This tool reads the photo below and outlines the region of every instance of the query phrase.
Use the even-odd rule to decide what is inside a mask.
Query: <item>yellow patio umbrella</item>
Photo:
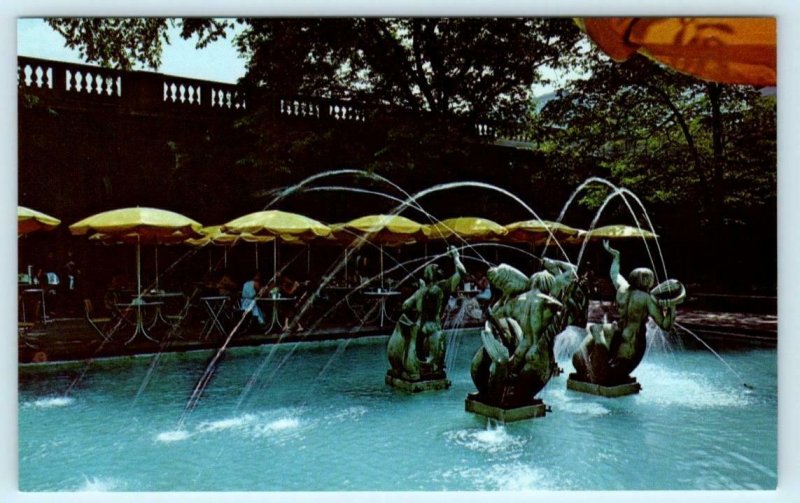
[[[328,237],[331,233],[331,229],[326,225],[316,220],[299,214],[275,210],[266,210],[248,214],[228,222],[222,226],[222,231],[233,234],[251,234],[253,240],[278,237],[281,241],[294,244],[302,244],[318,237]],[[277,240],[270,239],[273,243],[273,265],[274,273],[277,272]]]
[[[141,297],[141,265],[140,248],[141,244],[162,244],[183,241],[189,238],[203,237],[200,232],[201,224],[183,215],[166,210],[146,207],[132,207],[107,211],[90,216],[69,226],[70,232],[75,235],[100,234],[105,237],[97,238],[105,242],[124,243],[136,243],[137,298]]]
[[[503,239],[513,242],[528,243],[535,245],[540,245],[548,242],[555,243],[555,241],[564,242],[569,240],[578,235],[581,231],[572,227],[556,222],[534,219],[511,223],[505,226],[507,233]]]
[[[227,223],[222,226],[222,231],[231,234],[249,233],[258,236],[279,236],[285,239],[298,238],[305,238],[324,237],[330,235],[332,229],[318,221],[302,215],[276,210],[265,210],[242,216]]]
[[[424,236],[422,229],[423,225],[405,217],[397,215],[374,214],[361,217],[345,223],[331,225],[334,239],[341,243],[350,244],[360,237],[375,243],[388,246],[406,244],[412,244]]]
[[[606,239],[646,239],[653,239],[659,236],[649,231],[635,227],[623,225],[610,225],[597,228],[590,231],[580,231],[579,238],[582,242],[588,236],[588,241],[594,241]]]
[[[239,235],[224,233],[221,229],[222,225],[216,225],[214,226],[207,226],[200,229],[202,237],[185,239],[185,243],[193,246],[202,247],[210,244],[220,246],[230,246],[236,243],[240,237]]]
[[[361,217],[342,224],[336,224],[332,226],[334,239],[348,246],[360,238],[379,245],[380,251],[380,275],[381,289],[383,286],[384,259],[383,246],[396,246],[404,244],[412,244],[425,236],[422,231],[423,225],[400,215],[375,214]],[[344,263],[347,264],[347,256]]]
[[[428,239],[446,239],[453,236],[457,236],[466,240],[496,240],[507,234],[506,228],[490,220],[478,217],[460,217],[443,220],[434,224],[423,226],[423,232]]]
[[[277,259],[276,236],[268,235],[256,235],[249,233],[243,233],[239,235],[242,241],[254,244],[255,258],[255,267],[257,271],[259,268],[259,252],[258,245],[261,243],[273,242],[273,269],[275,270]]]
[[[18,206],[17,214],[18,216],[18,235],[23,235],[42,230],[51,230],[58,226],[61,222],[59,219],[38,211],[22,206]]]
[[[236,244],[241,236],[225,233],[221,231],[221,225],[215,225],[213,226],[206,226],[199,230],[203,236],[199,238],[191,238],[186,240],[185,244],[197,247],[203,247],[209,245],[219,246],[223,247],[224,264],[227,268],[227,254],[228,248]],[[209,269],[211,266],[211,255],[209,252]]]
[[[203,238],[186,238],[190,235],[195,237],[194,233],[188,234],[182,230],[178,230],[166,235],[160,236],[149,235],[141,238],[136,232],[121,234],[108,234],[99,232],[91,235],[89,238],[90,241],[100,242],[106,245],[127,244],[137,244],[154,245],[154,265],[156,273],[155,278],[155,289],[159,290],[158,259],[158,245],[170,245],[187,243],[190,241],[196,241]]]
[[[776,80],[777,46],[776,19],[772,17],[719,17],[703,18],[678,17],[660,18],[656,17],[630,18],[581,18],[576,21],[599,47],[614,60],[623,62],[638,52],[679,71],[707,80],[730,84],[747,84],[757,86],[775,86]]]

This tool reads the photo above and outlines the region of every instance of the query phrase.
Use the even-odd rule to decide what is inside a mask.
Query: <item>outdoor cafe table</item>
[[[169,327],[173,327],[175,325],[166,319],[162,311],[162,307],[168,299],[182,297],[185,295],[181,292],[146,292],[141,295],[143,300],[156,304],[154,312],[152,321],[147,328],[152,330],[156,326],[159,321]]]
[[[135,329],[133,334],[125,343],[126,345],[133,341],[140,334],[146,338],[154,342],[158,342],[149,335],[145,326],[143,312],[145,308],[153,307],[160,308],[163,304],[163,302],[149,302],[136,299],[128,303],[120,303],[116,304],[119,316],[124,317],[126,312],[131,309],[135,310],[136,316]]]
[[[294,301],[297,297],[268,296],[264,297],[257,297],[253,300],[260,303],[271,303],[271,320],[269,325],[265,331],[267,334],[271,332],[276,325],[279,329],[281,326],[278,309],[279,304],[287,302]]]
[[[230,300],[230,297],[226,295],[221,295],[219,296],[209,296],[201,297],[200,299],[204,306],[209,317],[206,321],[201,332],[201,337],[207,338],[215,328],[221,335],[225,335],[225,329],[222,323],[221,318],[225,307]]]
[[[386,309],[386,302],[389,297],[401,295],[400,291],[389,290],[380,288],[376,290],[364,291],[363,295],[374,298],[378,298],[379,306],[379,315],[380,321],[379,326],[383,328],[385,319],[391,320]]]
[[[45,289],[32,287],[32,285],[28,283],[18,283],[18,289],[21,289],[20,294],[20,303],[22,311],[22,321],[27,323],[27,315],[25,305],[25,296],[33,296],[37,297],[37,303],[40,302],[41,308],[41,320],[44,324],[50,321],[47,315]]]

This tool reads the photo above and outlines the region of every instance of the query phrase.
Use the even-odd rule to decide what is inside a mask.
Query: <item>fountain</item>
[[[445,368],[446,338],[441,325],[442,314],[446,298],[457,289],[462,279],[467,273],[459,258],[458,250],[452,246],[447,254],[454,259],[455,272],[451,277],[444,279],[438,264],[430,264],[425,267],[423,279],[412,296],[405,300],[402,306],[403,312],[387,344],[387,353],[391,367],[387,372],[385,379],[386,384],[403,390],[414,392],[447,389],[451,383],[447,380]]]
[[[587,326],[588,301],[579,259],[571,263],[556,237],[552,240],[567,260],[538,257],[543,270],[536,272],[483,258],[478,247],[508,247],[500,243],[465,243],[442,254],[396,261],[385,272],[403,271],[398,284],[417,284],[393,332],[336,341],[297,340],[256,347],[231,347],[240,325],[230,332],[217,351],[165,353],[140,358],[97,360],[86,366],[70,363],[25,367],[20,369],[20,490],[57,491],[99,488],[123,491],[184,490],[373,490],[688,489],[775,488],[776,479],[776,360],[774,351],[731,352],[729,360],[742,372],[736,383],[707,351],[666,353],[655,347],[642,362],[643,323],[633,331],[632,357],[626,359],[617,340],[625,336],[599,324]],[[491,266],[487,275],[495,295],[483,328],[445,330],[441,320],[444,301],[465,274],[471,259]],[[468,186],[504,194],[538,219],[533,210],[511,193],[480,182],[456,182],[433,187],[412,195],[401,191],[392,195],[360,188],[310,186],[330,174],[319,174],[280,192],[270,206],[297,191],[351,190],[379,195],[396,204],[392,213],[414,208],[436,223],[420,202],[423,195]],[[625,281],[663,313],[661,327],[673,326],[676,308],[686,291],[673,279],[652,288],[658,279],[639,272]],[[570,391],[576,381],[599,387],[614,381],[592,382],[590,375],[629,375],[634,368],[649,391],[613,400]],[[289,325],[308,313],[332,278],[346,266],[347,253],[328,269]],[[593,363],[603,358],[570,358],[574,354],[600,355],[596,337],[618,353],[613,372]],[[561,358],[555,350],[564,335],[596,346]],[[307,333],[365,286],[359,285],[323,313],[302,320]],[[446,256],[454,262],[455,274],[446,279],[434,261]],[[439,389],[438,393],[402,393],[395,390]],[[624,189],[611,188],[630,210]],[[407,431],[412,424],[413,435],[391,435],[387,432]],[[357,177],[374,175],[344,169]],[[755,387],[738,385],[746,377]],[[364,238],[356,246],[373,246]],[[309,466],[318,474],[309,479]]]
[[[676,307],[685,297],[685,288],[676,280],[668,280],[653,288],[655,280],[653,271],[646,268],[635,268],[626,280],[620,273],[620,253],[604,240],[604,247],[613,257],[610,272],[611,279],[616,291],[616,301],[620,317],[619,322],[588,325],[588,333],[572,359],[576,372],[571,374],[566,386],[572,390],[608,397],[616,397],[638,393],[642,387],[630,373],[640,364],[646,349],[645,332],[648,318],[652,319],[664,331],[670,330],[675,322]]]
[[[567,325],[583,318],[579,311],[586,308],[581,299],[585,299],[578,284],[575,266],[566,262],[543,259],[544,270],[537,272],[529,279],[516,269],[505,264],[489,269],[488,276],[491,284],[502,292],[500,299],[489,309],[487,323],[481,334],[483,345],[475,354],[471,366],[472,379],[479,392],[467,395],[465,410],[506,422],[545,416],[546,405],[534,396],[545,386],[552,376],[560,374],[553,351],[555,338]]]

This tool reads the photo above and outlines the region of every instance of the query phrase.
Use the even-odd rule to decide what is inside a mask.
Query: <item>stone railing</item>
[[[211,110],[245,110],[246,104],[243,94],[236,85],[178,77],[150,72],[122,71],[85,65],[23,57],[18,57],[17,76],[18,88],[34,95],[74,104],[79,103],[89,106],[95,103],[110,103],[131,109],[154,110],[182,109]]]
[[[66,105],[89,107],[95,104],[108,104],[131,110],[155,113],[202,111],[224,111],[241,112],[248,108],[247,98],[237,85],[174,76],[151,72],[113,70],[94,66],[23,57],[18,57],[17,78],[19,89],[42,98],[50,98]],[[345,123],[368,123],[371,116],[368,106],[354,101],[295,96],[271,98],[268,106],[275,116],[290,120],[331,121]],[[474,134],[483,140],[500,143],[526,144],[533,140],[518,126],[481,121],[474,124]],[[381,113],[391,113],[388,108]]]

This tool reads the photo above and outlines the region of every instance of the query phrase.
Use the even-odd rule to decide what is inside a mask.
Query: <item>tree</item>
[[[749,86],[725,86],[698,80],[662,67],[643,57],[636,57],[620,65],[599,55],[594,55],[590,78],[573,83],[559,93],[559,97],[546,105],[537,123],[551,165],[578,181],[592,175],[602,176],[639,194],[663,227],[660,232],[669,236],[676,245],[696,248],[706,255],[700,260],[719,277],[741,277],[741,271],[725,275],[720,270],[732,266],[720,258],[731,256],[731,250],[751,250],[756,257],[775,234],[774,215],[769,216],[775,204],[776,185],[775,128],[775,101]],[[588,208],[597,208],[608,192],[603,188],[588,193],[583,202]],[[752,271],[752,266],[737,262],[735,268]],[[741,235],[759,238],[745,243]],[[774,262],[774,257],[764,256],[764,263]],[[772,270],[765,279],[775,278]],[[620,218],[631,218],[622,211]]]
[[[526,110],[531,97],[531,84],[544,81],[539,71],[546,66],[553,68],[565,67],[576,55],[574,46],[581,35],[568,18],[251,18],[232,20],[187,18],[183,19],[146,18],[52,18],[47,22],[66,39],[66,46],[78,49],[87,61],[129,70],[135,61],[157,69],[164,43],[169,43],[168,28],[179,27],[183,38],[197,37],[197,47],[227,36],[235,21],[244,27],[234,43],[249,62],[245,82],[250,89],[283,95],[301,94],[320,97],[353,98],[379,104],[400,106],[412,110],[446,114],[519,119]]]

